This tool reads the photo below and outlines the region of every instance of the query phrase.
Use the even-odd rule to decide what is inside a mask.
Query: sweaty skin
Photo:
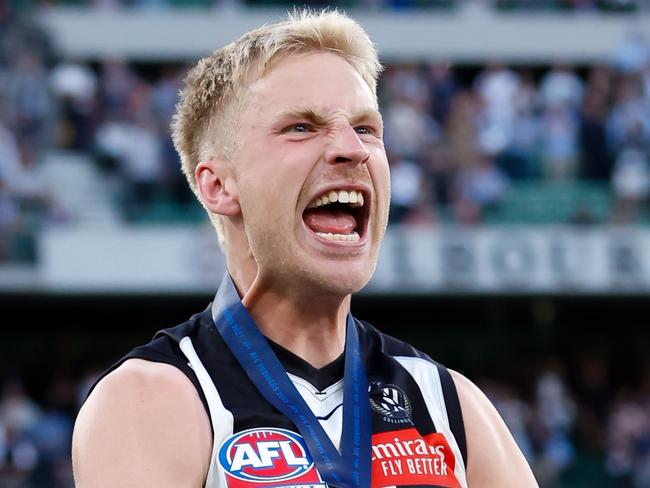
[[[206,209],[224,217],[227,265],[243,302],[262,331],[269,338],[320,368],[342,354],[351,294],[364,286],[372,275],[387,222],[390,195],[389,170],[382,138],[382,123],[373,93],[355,70],[340,56],[325,52],[289,56],[275,63],[270,72],[247,87],[245,108],[239,119],[238,151],[231,161],[214,158],[199,163],[195,175],[199,193]],[[80,410],[73,437],[73,466],[77,488],[200,488],[206,480],[212,448],[211,428],[206,411],[193,384],[179,369],[166,365],[132,358],[104,378]],[[537,486],[532,473],[500,416],[480,390],[464,377],[454,372],[467,432],[468,454],[467,478],[471,488],[525,488]],[[362,238],[355,242],[331,242],[317,235],[302,219],[308,204],[328,189],[352,189],[362,191],[370,208]]]

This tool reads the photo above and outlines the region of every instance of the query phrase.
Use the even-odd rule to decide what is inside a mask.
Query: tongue
[[[310,209],[305,212],[303,218],[307,226],[314,232],[319,232],[337,234],[351,234],[357,225],[355,217],[346,211],[338,209],[333,209],[320,208],[316,209]]]

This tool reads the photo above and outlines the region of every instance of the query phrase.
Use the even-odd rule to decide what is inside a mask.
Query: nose
[[[331,164],[346,163],[353,165],[364,164],[368,159],[370,154],[354,128],[348,124],[342,124],[333,131],[331,140],[326,148],[325,155],[326,161]]]

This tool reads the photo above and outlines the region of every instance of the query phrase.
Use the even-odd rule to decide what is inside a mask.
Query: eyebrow
[[[297,108],[281,112],[278,117],[280,119],[298,119],[305,120],[315,125],[319,126],[326,125],[327,122],[326,117],[317,112],[312,109],[306,108]],[[352,115],[349,120],[353,125],[363,120],[372,119],[377,119],[381,122],[382,119],[379,111],[373,108],[369,108]]]
[[[326,121],[324,117],[318,113],[311,109],[291,109],[280,113],[278,119],[294,119],[305,120],[315,125],[325,125]]]
[[[382,117],[380,112],[376,109],[372,108],[368,108],[354,115],[351,119],[353,125],[361,121],[371,119],[376,119],[381,125],[383,122]]]

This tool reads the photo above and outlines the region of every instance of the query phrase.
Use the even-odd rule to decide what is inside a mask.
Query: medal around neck
[[[304,439],[318,471],[328,486],[338,488],[369,488],[371,475],[371,414],[367,381],[355,321],[350,313],[347,318],[346,333],[344,380],[343,421],[340,453],[336,448],[306,403],[289,378],[284,368],[240,300],[230,276],[226,273],[212,307],[212,316],[216,328],[247,375],[264,398],[293,422]]]

